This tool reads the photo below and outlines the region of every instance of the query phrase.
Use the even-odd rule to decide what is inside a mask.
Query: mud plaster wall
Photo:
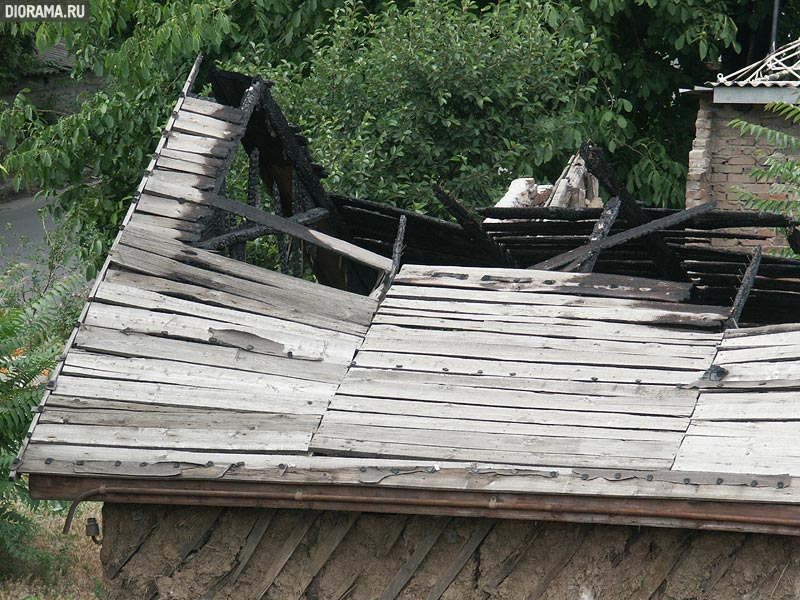
[[[106,504],[103,511],[104,539],[102,551],[107,599],[308,599],[362,600],[379,598],[393,585],[399,599],[442,598],[446,600],[525,599],[731,599],[736,598],[785,600],[800,597],[800,538],[651,528],[479,519],[260,509],[233,509]]]
[[[763,197],[770,197],[770,183],[756,183],[749,173],[760,163],[754,155],[757,150],[769,152],[774,149],[750,136],[742,136],[739,130],[727,125],[732,119],[739,119],[788,133],[797,134],[796,126],[775,114],[765,111],[763,106],[752,105],[712,104],[710,95],[701,97],[696,124],[696,135],[689,156],[689,167],[686,192],[686,206],[691,207],[715,199],[718,209],[741,210],[748,208],[739,197],[739,193],[733,188],[737,187]],[[765,250],[786,248],[785,233],[766,228],[757,233],[770,236],[770,240],[715,239],[711,243],[716,246],[733,247],[749,250],[751,246],[762,245]],[[744,230],[730,229],[735,232]]]

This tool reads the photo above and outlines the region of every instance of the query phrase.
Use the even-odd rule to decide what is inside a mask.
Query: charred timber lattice
[[[590,255],[605,249],[620,245],[634,239],[650,236],[655,232],[690,219],[695,215],[712,210],[716,203],[712,201],[663,218],[648,222],[614,235],[590,243],[537,264],[529,268],[548,270],[557,269],[574,262],[584,260]]]
[[[611,194],[620,198],[621,202],[621,215],[634,226],[641,226],[648,222],[647,217],[637,202],[617,179],[610,167],[603,159],[603,148],[585,143],[581,145],[580,155],[584,160],[588,169]],[[689,281],[688,275],[684,269],[678,256],[672,251],[659,233],[654,230],[648,232],[644,237],[654,262],[659,271],[665,276],[671,279],[681,281]]]
[[[755,250],[749,265],[744,274],[732,307],[731,314],[725,324],[725,328],[737,328],[743,310],[754,284],[761,261],[762,253],[762,249],[759,245]]]
[[[276,234],[280,236],[281,232],[272,227],[264,226],[253,226],[247,225],[238,229],[197,244],[197,247],[209,250],[215,250],[244,242],[253,240],[266,235]],[[292,216],[288,220],[301,225],[307,226],[311,226],[325,220],[329,214],[327,210],[322,208],[315,208],[308,211]]]
[[[480,223],[450,194],[438,185],[433,185],[432,188],[435,196],[474,241],[482,246],[489,254],[503,265],[511,267],[515,266],[514,260],[507,251],[491,238]]]
[[[739,211],[715,210],[708,213],[698,215],[683,225],[688,228],[708,230],[738,227],[767,227],[786,228],[795,226],[796,221],[787,215],[760,211]],[[518,219],[530,220],[537,219],[574,222],[596,220],[601,216],[603,209],[595,208],[535,207],[484,207],[476,209],[479,214],[487,218],[511,220]],[[659,218],[680,212],[681,209],[643,208],[644,215],[650,220]],[[520,223],[520,228],[526,228],[530,223]]]
[[[308,243],[344,256],[352,260],[379,270],[387,272],[391,270],[392,262],[391,260],[332,236],[312,230],[288,219],[273,215],[258,208],[249,206],[221,196],[215,196],[210,199],[210,204],[216,208],[235,214],[252,221],[290,235]]]

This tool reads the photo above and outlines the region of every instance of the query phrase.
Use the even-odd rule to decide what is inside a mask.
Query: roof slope
[[[405,265],[381,301],[278,274],[190,245],[207,238],[223,216],[219,194],[233,150],[245,132],[247,102],[239,109],[183,95],[161,142],[39,410],[15,471],[31,474],[31,490],[37,497],[341,509],[628,523],[800,534],[799,464],[790,441],[799,430],[789,391],[800,387],[794,372],[800,357],[800,326],[723,332],[730,308],[692,304],[693,284],[596,273]]]

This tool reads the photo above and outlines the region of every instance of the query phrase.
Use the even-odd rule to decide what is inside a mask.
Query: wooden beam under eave
[[[556,494],[504,493],[463,489],[451,490],[413,489],[376,485],[325,485],[297,483],[276,483],[181,479],[177,480],[135,479],[30,474],[32,498],[70,500],[93,491],[83,500],[109,502],[207,506],[281,508],[476,517],[633,525],[760,533],[800,536],[800,505],[709,501],[663,498],[585,496]]]

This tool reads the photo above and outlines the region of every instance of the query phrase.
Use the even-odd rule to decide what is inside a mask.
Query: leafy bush
[[[311,37],[311,61],[300,64],[282,63],[266,71],[277,83],[275,90],[300,126],[310,135],[315,154],[331,173],[330,187],[359,196],[386,201],[425,212],[435,211],[429,185],[442,179],[457,194],[471,203],[483,203],[498,193],[512,176],[532,175],[543,168],[555,173],[564,158],[578,147],[585,130],[579,107],[589,103],[597,91],[596,79],[580,77],[580,67],[594,51],[593,42],[563,37],[542,23],[542,3],[501,4],[482,10],[469,1],[457,6],[421,0],[405,11],[392,3],[376,14],[367,13],[363,5],[352,2],[335,12],[330,25]],[[251,64],[230,66],[258,69],[260,47],[255,47],[250,56]],[[615,109],[614,120],[625,120],[620,114],[631,105],[621,102]]]
[[[739,128],[743,135],[751,135],[757,139],[762,140],[775,149],[770,152],[758,149],[753,154],[763,163],[751,172],[751,176],[758,182],[770,183],[770,194],[767,198],[739,188],[741,198],[747,202],[748,206],[761,210],[793,214],[797,216],[800,197],[800,137],[770,128],[737,119],[730,122],[731,126]],[[779,102],[767,104],[765,109],[781,115],[788,121],[794,124],[800,122],[800,106]]]
[[[35,549],[28,543],[34,530],[34,522],[16,509],[20,503],[31,505],[25,482],[21,480],[14,482],[8,480],[9,471],[30,424],[33,409],[41,399],[45,380],[63,349],[64,342],[76,319],[84,300],[82,274],[65,273],[61,265],[69,261],[66,232],[50,236],[51,249],[41,262],[43,268],[33,269],[29,263],[14,262],[0,274],[0,564],[11,565],[13,561],[49,563],[52,558],[48,553]]]

